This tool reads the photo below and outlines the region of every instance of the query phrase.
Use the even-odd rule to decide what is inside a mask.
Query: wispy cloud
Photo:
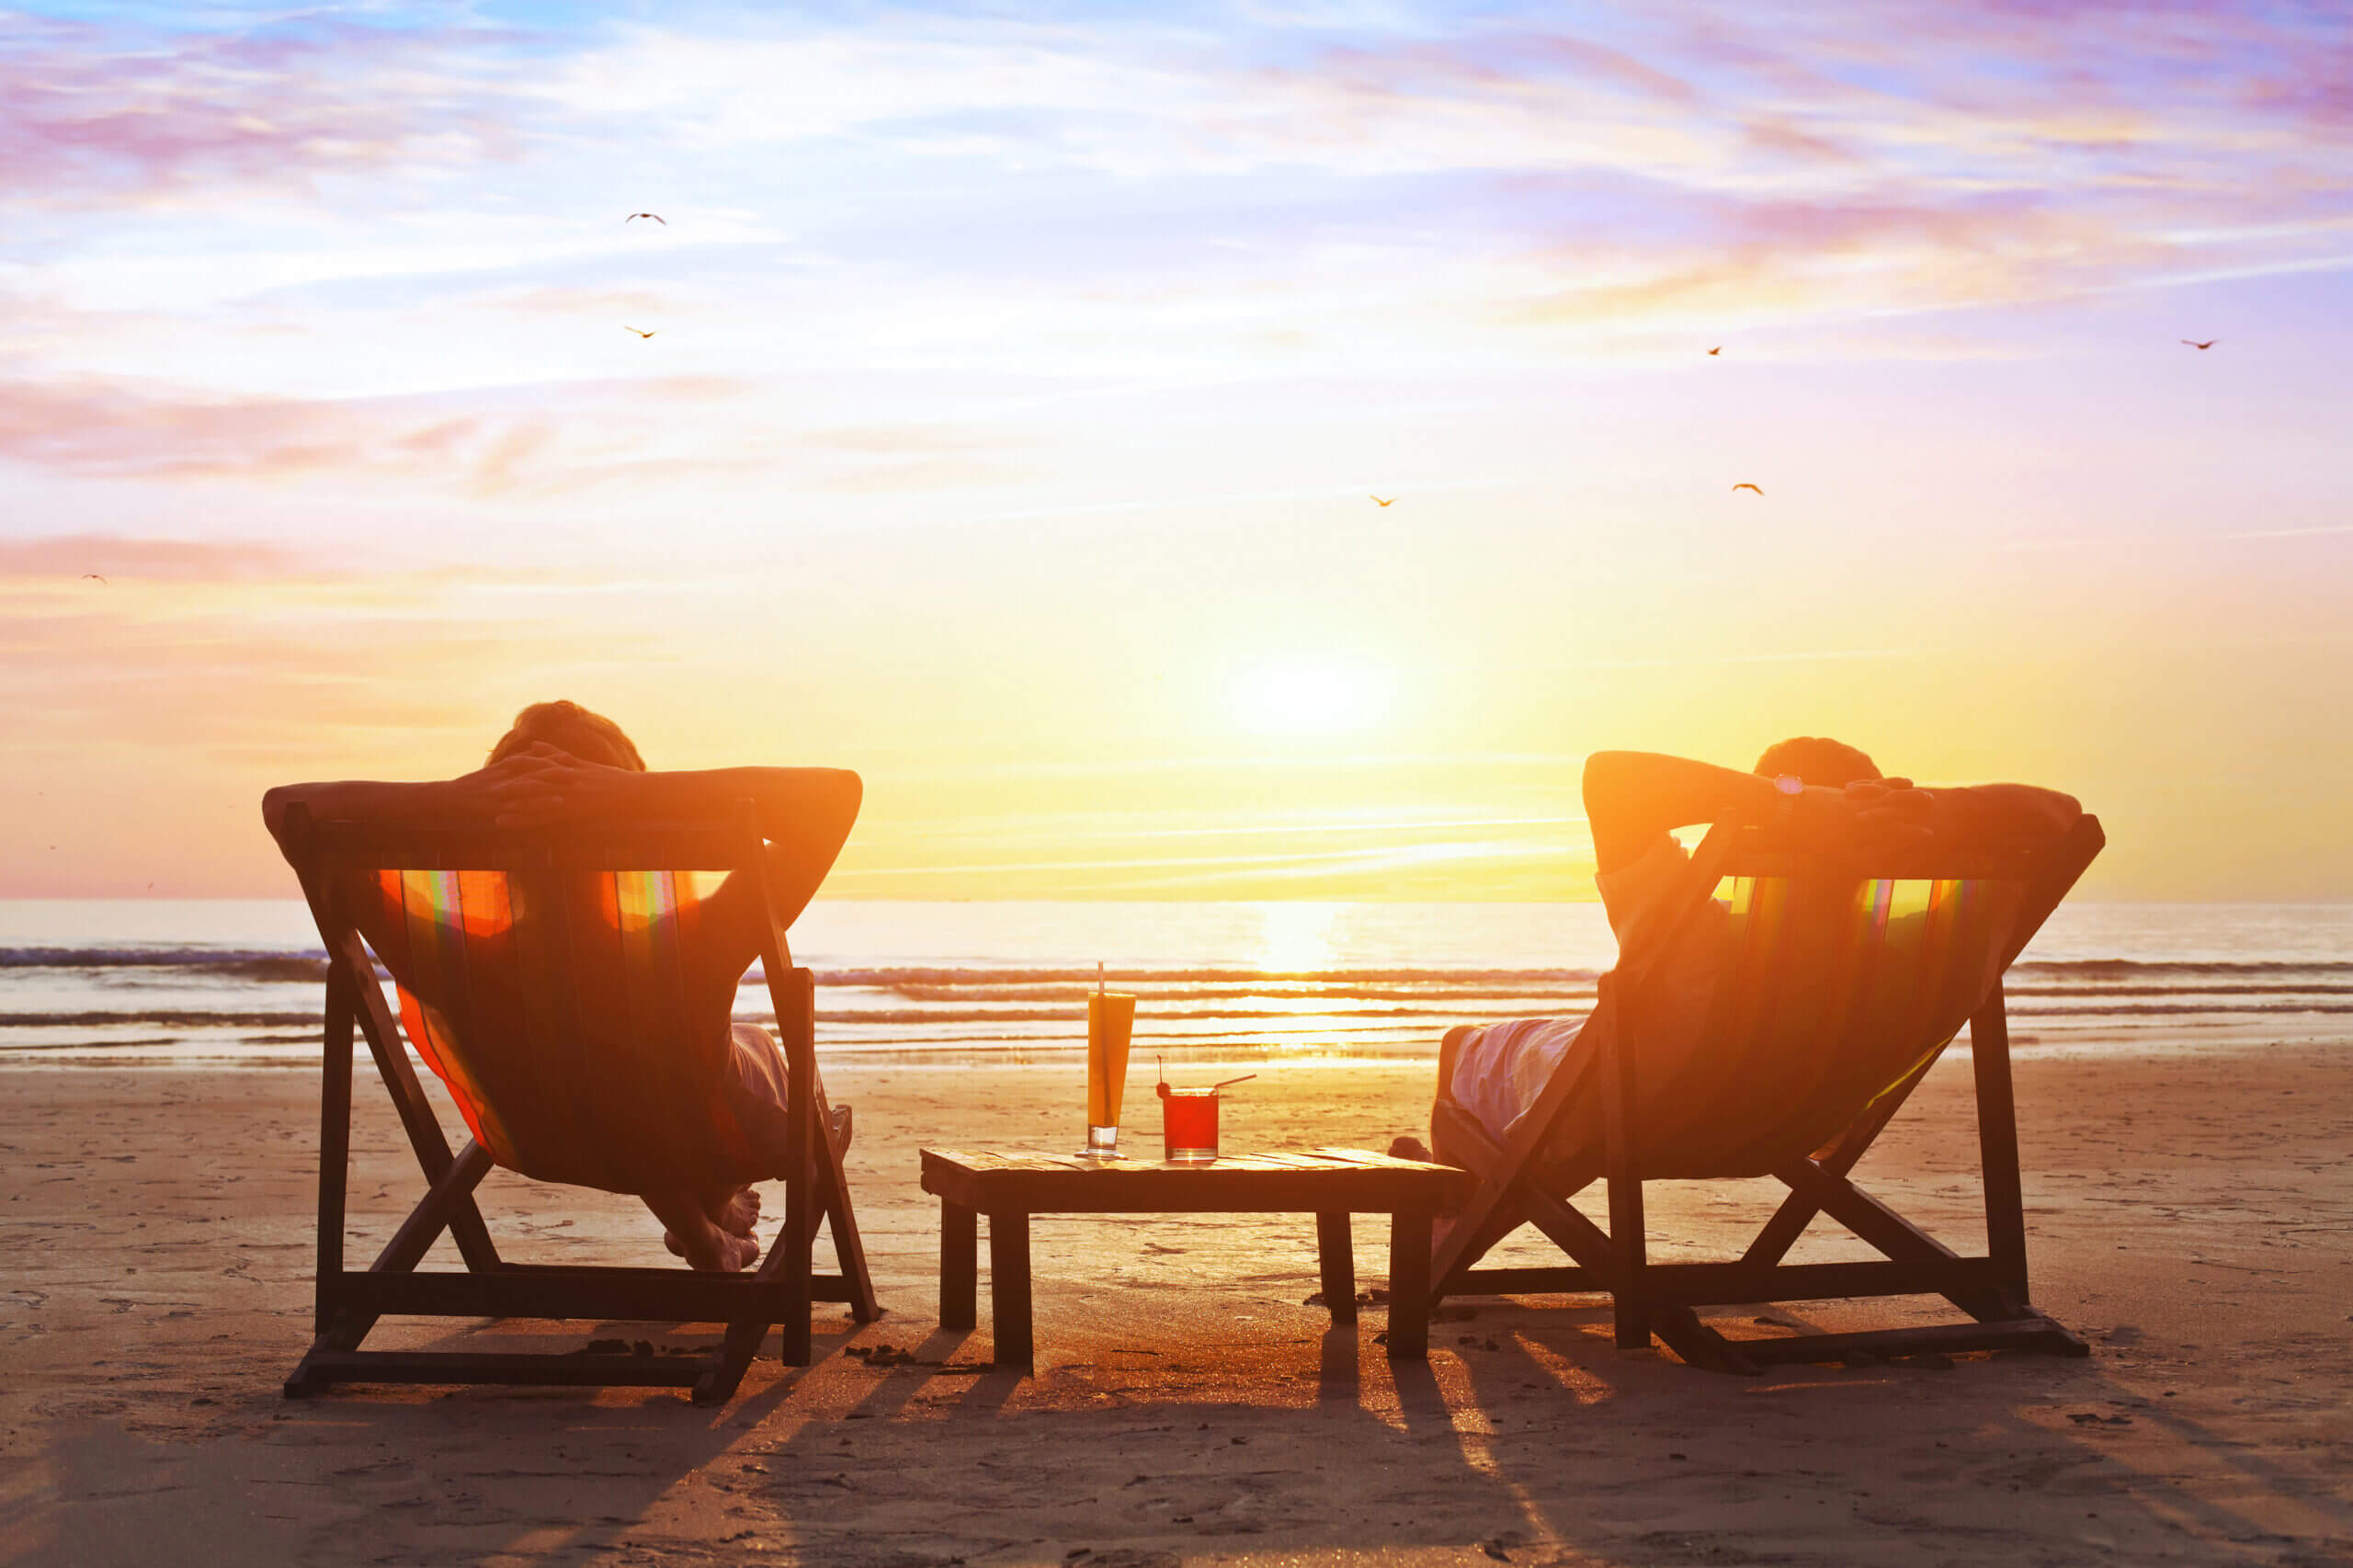
[[[252,196],[316,197],[326,180],[414,176],[517,155],[526,142],[517,96],[503,80],[501,37],[483,28],[462,35],[414,32],[316,17],[293,28],[160,33],[17,16],[0,19],[0,206],[64,210],[192,206]]]

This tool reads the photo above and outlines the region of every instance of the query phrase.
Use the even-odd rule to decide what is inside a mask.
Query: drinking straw
[[[1254,1073],[1221,1082],[1212,1085],[1212,1093],[1233,1084],[1236,1084],[1252,1079],[1258,1075]]]
[[[1098,960],[1098,995],[1105,994],[1106,984],[1105,964],[1102,960]]]

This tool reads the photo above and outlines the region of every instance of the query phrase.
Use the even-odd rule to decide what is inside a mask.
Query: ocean
[[[1076,1051],[1084,1044],[1084,997],[1102,962],[1115,988],[1137,993],[1136,1058],[1178,1061],[1430,1056],[1442,1031],[1459,1022],[1584,1013],[1616,949],[1598,903],[820,902],[793,927],[793,958],[818,977],[820,1051],[828,1055],[1017,1060]],[[0,1064],[295,1064],[317,1060],[324,949],[300,901],[0,901]],[[2353,1007],[2353,904],[2081,903],[2063,905],[2011,973],[2009,998],[2016,1043],[2149,1050],[2268,1028],[2284,1038],[2344,1037]],[[739,1017],[773,1021],[756,971],[738,994]]]

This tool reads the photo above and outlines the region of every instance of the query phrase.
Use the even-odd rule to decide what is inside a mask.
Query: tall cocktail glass
[[[1088,995],[1086,1154],[1116,1159],[1119,1124],[1128,1067],[1135,995],[1100,991]]]

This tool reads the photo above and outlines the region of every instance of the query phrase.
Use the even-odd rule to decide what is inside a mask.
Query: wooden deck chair
[[[812,890],[776,888],[748,801],[733,820],[501,832],[471,823],[320,823],[297,805],[282,836],[327,950],[314,1342],[284,1386],[290,1398],[342,1382],[684,1385],[699,1403],[729,1399],[772,1324],[780,1327],[784,1362],[808,1363],[813,1300],[845,1301],[861,1322],[879,1314],[813,1052],[813,977],[790,965],[780,911]],[[742,1274],[512,1262],[498,1252],[472,1194],[494,1163],[542,1179],[636,1193],[665,1181],[722,1179],[741,1133],[717,1108],[716,1074],[729,1063],[724,1002],[689,1019],[681,954],[694,941],[699,908],[689,871],[723,871],[748,881],[765,921],[759,951],[789,1071],[786,1214],[758,1269]],[[366,1350],[360,1342],[383,1315],[724,1324],[719,1348],[701,1357]],[[367,1269],[345,1267],[346,1190],[355,1024],[392,1100],[429,1189]],[[404,1048],[405,1040],[446,1083],[473,1136],[453,1155]],[[820,1217],[829,1223],[839,1273],[813,1274],[811,1247]],[[416,1267],[445,1230],[466,1266],[462,1273]],[[375,973],[378,958],[401,979],[398,1022]]]
[[[1437,1117],[1446,1147],[1483,1179],[1443,1240],[1433,1266],[1433,1306],[1450,1295],[1606,1291],[1613,1300],[1616,1344],[1638,1348],[1654,1333],[1688,1363],[1743,1372],[1768,1362],[1852,1359],[1938,1350],[2022,1347],[2081,1356],[2086,1345],[2030,1304],[2002,975],[2105,844],[2097,820],[2083,816],[2064,838],[2036,847],[1923,848],[1870,862],[1836,862],[1779,845],[1762,828],[1717,825],[1700,844],[1675,907],[1691,920],[1730,878],[1729,951],[1699,1049],[1668,1082],[1640,1083],[1646,976],[1664,946],[1628,955],[1602,980],[1595,1012],[1531,1108],[1499,1142],[1451,1096],[1453,1061],[1442,1062]],[[1856,1185],[1849,1174],[1966,1021],[1971,1036],[1988,1244],[1985,1256],[1961,1256]],[[1790,1188],[1783,1201],[1737,1262],[1652,1263],[1645,1253],[1643,1181],[1770,1176]],[[1912,1328],[1729,1341],[1698,1320],[1696,1306],[1914,1294],[1943,1294],[1971,1321]],[[1781,1261],[1808,1223],[1826,1213],[1885,1256],[1870,1261],[1789,1264]],[[1481,1257],[1522,1223],[1532,1224],[1574,1260],[1568,1266],[1477,1268]],[[1566,1199],[1597,1178],[1608,1181],[1608,1230],[1595,1224]]]

